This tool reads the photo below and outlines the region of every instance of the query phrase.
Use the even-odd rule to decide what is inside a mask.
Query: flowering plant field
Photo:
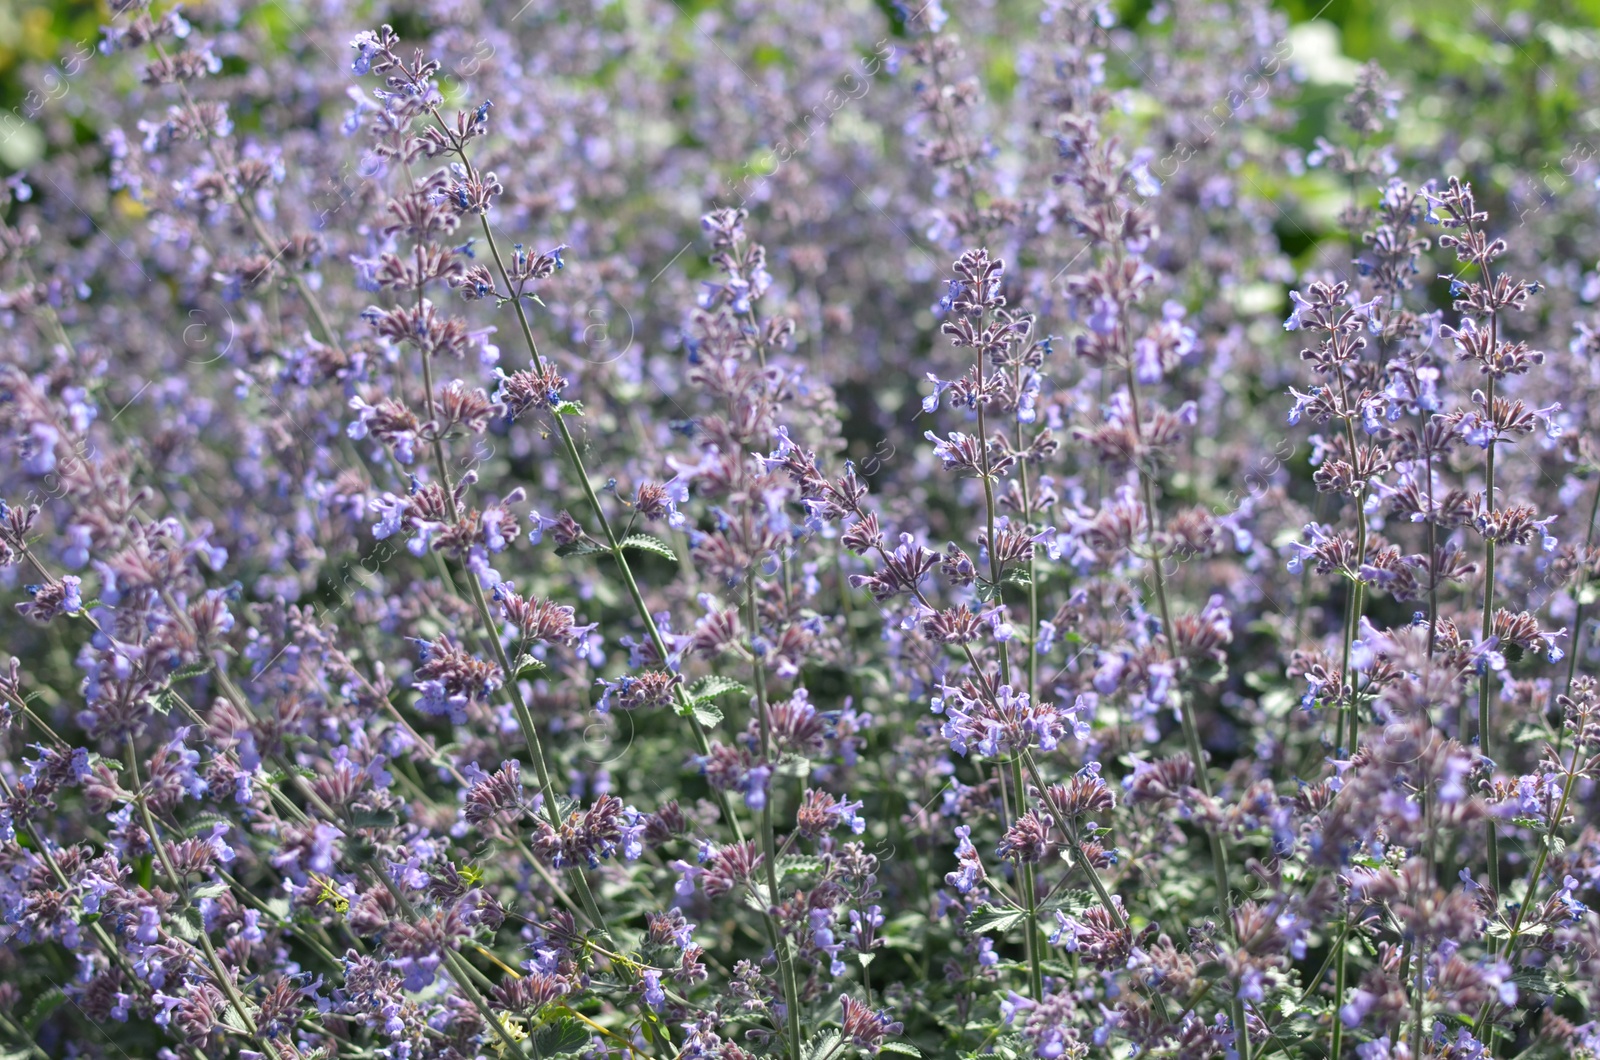
[[[178,5],[110,0],[95,32],[13,72],[25,96],[1,116],[0,234],[0,1056],[256,1060],[851,1057],[1532,1058],[1600,1055],[1600,697],[1593,630],[1600,576],[1600,167],[1584,136],[1599,128],[1600,32],[1514,10],[1388,23],[1389,65],[1345,58],[1324,23],[1249,0],[754,3],[604,2]]]

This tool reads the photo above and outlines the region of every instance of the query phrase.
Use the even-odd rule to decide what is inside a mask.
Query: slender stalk
[[[1435,649],[1438,629],[1438,572],[1436,568],[1438,545],[1438,526],[1434,495],[1434,478],[1431,446],[1427,440],[1427,428],[1431,420],[1431,413],[1424,419],[1423,440],[1425,451],[1425,469],[1427,476],[1427,498],[1429,509],[1427,521],[1428,537],[1429,607],[1428,656],[1431,661]]]
[[[1584,772],[1579,760],[1584,751],[1585,731],[1587,719],[1585,714],[1585,722],[1575,736],[1572,764],[1568,768],[1561,799],[1529,873],[1522,900],[1517,904],[1512,923],[1502,952],[1508,960],[1514,961],[1521,942],[1521,928],[1528,910],[1536,904],[1540,884],[1557,831],[1565,819],[1575,785]],[[1475,1025],[1474,1035],[1480,1038],[1492,1005],[1485,1003]],[[1492,938],[1488,945],[1492,956],[1497,949]]]
[[[617,566],[636,612],[660,658],[667,659],[671,654],[638,585],[618,536],[601,503],[586,469],[580,452],[563,415],[553,417],[555,428],[575,477],[583,490],[587,504],[603,534],[607,549]],[[679,685],[675,690],[679,714],[688,720],[699,754],[710,755],[710,742],[706,730],[694,713],[685,690]],[[521,299],[512,299],[522,335],[535,371],[542,372],[544,367],[526,310]],[[486,215],[480,218],[485,238],[503,283],[510,289],[512,281]],[[721,813],[738,842],[744,841],[742,829],[725,792],[714,788],[712,793]]]
[[[1357,489],[1355,497],[1355,524],[1357,543],[1356,568],[1357,576],[1351,579],[1347,616],[1342,640],[1341,689],[1341,705],[1340,722],[1335,731],[1335,753],[1355,753],[1358,736],[1358,701],[1357,682],[1349,670],[1353,643],[1359,628],[1364,602],[1364,585],[1359,579],[1359,572],[1365,561],[1367,545],[1367,521],[1365,511],[1366,487],[1364,481]],[[1354,411],[1349,406],[1348,389],[1342,372],[1339,377],[1341,405],[1345,410],[1344,423],[1346,441],[1353,466],[1356,456],[1357,443],[1354,429]]]
[[[444,956],[451,978],[490,1025],[512,1055],[527,1056],[528,1052],[493,1013],[483,995],[470,980],[470,969],[452,949],[446,949]],[[293,781],[311,806],[326,820],[349,827],[343,817],[321,799],[291,763],[276,754],[268,760]],[[362,866],[360,872],[367,880],[375,877],[395,899],[405,919],[415,926],[421,919],[403,892],[382,872],[372,873],[368,866]],[[259,721],[248,701],[244,699],[225,671],[219,668],[215,671],[225,694],[253,725]],[[303,823],[312,822],[308,815],[274,787],[266,789],[294,816]],[[186,701],[178,696],[177,704],[193,722],[204,725],[205,721]],[[152,845],[157,842],[152,832]]]
[[[245,218],[257,240],[267,250],[274,253],[282,246],[282,242],[273,238],[251,203],[226,177],[229,165],[223,158],[208,124],[202,120],[192,96],[184,82],[180,80],[176,82],[186,110],[195,127],[200,130],[202,141],[213,162],[221,172],[229,198]],[[341,343],[314,291],[300,274],[290,271],[289,277],[311,314],[328,345],[342,352]],[[152,41],[154,49],[163,60],[167,59],[166,53],[159,41]]]
[[[1486,665],[1479,683],[1478,732],[1480,753],[1487,759],[1494,760],[1491,745],[1491,704],[1494,688],[1494,669]],[[1491,535],[1485,541],[1485,579],[1481,633],[1481,639],[1486,642],[1492,634],[1496,580],[1495,566],[1496,543]],[[1497,828],[1491,815],[1487,820],[1487,854],[1489,883],[1498,901],[1502,899]],[[1487,516],[1493,518],[1495,479],[1494,473],[1495,439],[1491,436],[1485,459],[1486,490],[1485,501]],[[1495,381],[1491,373],[1486,384],[1487,410],[1492,416]],[[1496,342],[1496,318],[1491,314],[1491,350]]]
[[[504,677],[503,689],[512,706],[525,741],[526,750],[535,771],[544,813],[552,828],[559,834],[562,824],[558,792],[550,775],[539,730],[522,694],[518,678],[501,640],[499,626],[495,620],[477,575],[469,570],[466,578],[471,600],[484,634]],[[426,413],[429,421],[435,425],[429,432],[429,445],[439,476],[439,485],[452,524],[459,523],[461,516],[450,477],[443,440],[436,426],[436,409],[430,350],[421,347],[421,365]],[[573,865],[568,873],[586,916],[592,924],[609,935],[609,931],[581,866]],[[416,302],[419,313],[424,305],[423,248],[419,238],[415,250],[417,273]]]
[[[1084,869],[1099,902],[1119,930],[1129,930],[1129,922],[1121,906],[1115,901],[1092,863],[1084,853],[1079,836],[1067,826],[1069,816],[1058,807],[1051,806],[1056,822],[1074,855],[1075,863]],[[1049,791],[1029,748],[1019,754],[1019,759],[1047,805],[1050,803]],[[1145,990],[1165,1022],[1169,1016],[1161,994],[1146,986]]]
[[[72,890],[72,884],[42,836],[33,826],[31,820],[24,817],[17,819],[17,825],[21,827],[31,840],[35,851],[42,857],[64,893]],[[140,982],[140,978],[100,922],[97,920],[90,925],[91,931],[101,948],[131,982]],[[0,773],[0,791],[8,803],[17,804],[16,793],[4,775]]]
[[[1044,996],[1042,969],[1041,934],[1038,923],[1037,906],[1037,889],[1034,864],[1019,858],[1018,867],[1026,915],[1026,950],[1030,973],[1030,988],[1035,1000],[1042,1000]],[[1025,784],[1020,754],[1011,759],[1011,768],[1014,785],[1017,789],[1019,808],[1024,799]]]
[[[1347,961],[1347,935],[1342,932],[1335,956],[1335,1001],[1332,1011],[1332,1037],[1330,1053],[1331,1060],[1337,1060],[1342,1055],[1343,1023],[1341,1012],[1346,987]],[[1344,914],[1348,926],[1348,911],[1344,910]]]
[[[184,893],[182,880],[169,857],[139,780],[138,759],[132,735],[125,736],[125,759],[131,780],[135,788],[135,802],[138,807],[151,845],[176,896],[181,898]],[[257,1027],[229,971],[222,963],[207,932],[201,927],[199,938],[214,976],[251,1037],[257,1037]],[[262,1045],[262,1051],[270,1054],[270,1050]]]
[[[988,560],[995,607],[1003,608],[1002,574],[997,537],[997,508],[994,487],[994,478],[989,453],[984,401],[980,398],[977,404],[977,439],[982,461],[980,475],[983,490]],[[1035,1001],[1043,1000],[1042,968],[1038,942],[1037,897],[1033,864],[1018,859],[1019,890],[1023,893],[1025,911],[1026,951],[1030,969],[1030,990]],[[1026,813],[1028,800],[1019,760],[1014,759],[1011,768],[1016,804],[1009,813],[1014,821]],[[1011,685],[1011,669],[1007,645],[1001,642],[998,653],[1000,677],[1002,685]],[[975,346],[977,379],[980,388],[985,384],[983,345]],[[979,330],[984,326],[980,316]]]
[[[21,1046],[29,1055],[37,1057],[41,1060],[52,1060],[52,1058],[40,1048],[29,1034],[11,1020],[8,1016],[0,1015],[0,1025],[8,1034],[16,1039]]]
[[[1175,658],[1176,645],[1161,556],[1154,551],[1159,529],[1152,473],[1135,457],[1145,501],[1149,544],[1152,550],[1150,562],[1163,633]],[[1237,927],[1231,913],[1231,899],[1226,852],[1220,835],[1215,828],[1206,828],[1220,917],[1224,920],[1231,941],[1237,946],[1239,942]],[[1175,693],[1178,697],[1181,723],[1189,755],[1193,762],[1197,786],[1209,800],[1212,793],[1204,754],[1190,697],[1180,688]],[[1251,1055],[1246,1014],[1243,1001],[1235,995],[1232,1001],[1232,1015],[1240,1060],[1250,1060]],[[1136,438],[1142,447],[1143,434],[1139,407],[1140,397],[1131,356],[1126,364],[1126,382]]]
[[[1590,554],[1593,548],[1597,517],[1600,513],[1600,475],[1597,476],[1594,498],[1591,504],[1587,525],[1583,551],[1580,556],[1578,582],[1574,595],[1576,607],[1568,658],[1568,666],[1562,692],[1569,692],[1573,681],[1579,656],[1583,649],[1586,603],[1583,597],[1589,585]],[[1553,709],[1557,701],[1557,692],[1552,688],[1550,704]],[[1564,733],[1564,727],[1559,731]]]
[[[798,1060],[802,1051],[800,1000],[793,953],[773,910],[779,901],[776,841],[773,820],[773,804],[776,788],[769,775],[768,786],[759,816],[760,838],[763,847],[767,892],[763,913],[778,965],[785,1002],[785,1018],[790,1055]],[[763,761],[770,770],[774,764],[770,714],[764,660],[752,642],[751,651]],[[748,619],[752,641],[759,637],[760,619],[753,571],[747,581]]]

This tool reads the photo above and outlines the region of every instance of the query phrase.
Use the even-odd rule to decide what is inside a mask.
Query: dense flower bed
[[[1600,562],[1600,345],[1596,165],[1580,139],[1534,177],[1485,162],[1527,132],[1497,106],[1408,100],[1404,75],[1366,64],[1323,96],[1285,18],[1257,1],[1160,3],[1133,13],[1082,0],[1030,5],[560,3],[389,11],[114,4],[100,37],[70,50],[28,105],[51,150],[7,183],[0,242],[0,590],[9,598],[0,671],[0,1038],[6,1057],[274,1058],[1040,1056],[1467,1058],[1594,1055],[1600,1048],[1600,920],[1585,904],[1600,883],[1600,696],[1591,626]],[[1600,49],[1549,36],[1553,78],[1593,85]],[[1315,108],[1327,109],[1311,151],[1292,146]],[[1337,204],[1315,236],[1307,202]]]

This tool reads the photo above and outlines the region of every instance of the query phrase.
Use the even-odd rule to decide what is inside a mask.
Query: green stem
[[[791,1057],[799,1060],[802,1054],[800,998],[792,950],[774,912],[779,903],[777,854],[772,805],[776,795],[776,785],[769,775],[768,787],[759,816],[760,832],[768,893],[763,904],[763,913],[778,965],[785,1002],[788,1045]],[[760,618],[753,571],[747,581],[748,619],[752,641],[751,652],[763,761],[769,770],[774,766],[770,715],[764,662],[754,643],[760,632]]]
[[[1480,754],[1492,761],[1492,731],[1491,705],[1494,688],[1494,671],[1487,664],[1479,684],[1478,729]],[[1492,633],[1496,582],[1495,564],[1496,556],[1496,540],[1488,535],[1485,545],[1485,581],[1481,633],[1481,640],[1486,642]],[[1497,902],[1502,901],[1497,828],[1491,815],[1487,821],[1488,848],[1487,852],[1489,885],[1495,893]],[[1486,528],[1489,534],[1493,533],[1492,518],[1494,510],[1495,473],[1494,461],[1496,442],[1492,435],[1485,456],[1486,489],[1485,494]],[[1495,387],[1495,379],[1491,373],[1486,384],[1486,413],[1492,418]],[[1491,315],[1491,351],[1496,343],[1496,318]]]
[[[1576,608],[1568,658],[1568,666],[1562,693],[1570,692],[1579,656],[1583,648],[1585,614],[1586,606],[1583,597],[1588,586],[1590,563],[1590,554],[1593,547],[1597,516],[1600,512],[1600,476],[1597,476],[1594,499],[1591,504],[1583,550],[1579,557],[1579,576],[1575,594]],[[1552,688],[1551,703],[1552,709],[1557,701],[1557,693]]]
[[[1335,998],[1332,1010],[1332,1038],[1330,1054],[1331,1060],[1339,1060],[1342,1054],[1343,1024],[1341,1013],[1346,986],[1348,911],[1344,911],[1346,919],[1346,932],[1341,934],[1339,943],[1335,955]]]
[[[1133,362],[1130,356],[1126,364],[1126,383],[1136,440],[1135,464],[1141,481],[1146,508],[1148,541],[1151,549],[1150,560],[1163,634],[1176,663],[1176,645],[1161,556],[1155,549],[1159,528],[1152,475],[1139,458],[1137,450],[1143,443],[1139,393]],[[1228,878],[1227,855],[1218,829],[1208,826],[1205,830],[1211,857],[1213,881],[1216,888],[1219,914],[1235,947],[1239,943],[1237,926],[1231,914],[1231,894]],[[1190,697],[1180,688],[1173,693],[1178,697],[1181,723],[1189,756],[1193,762],[1196,784],[1209,801],[1212,794],[1204,751]],[[1250,1060],[1251,1056],[1245,1005],[1236,992],[1231,1004],[1237,1047],[1241,1060]]]
[[[125,757],[131,781],[135,789],[135,801],[139,809],[150,843],[174,892],[175,897],[181,898],[185,894],[182,881],[168,855],[148,804],[139,776],[137,755],[132,735],[125,736]],[[222,963],[206,931],[202,928],[199,932],[200,941],[213,974],[252,1039],[257,1037],[257,1027],[235,983],[232,975]],[[270,1049],[257,1041],[264,1054],[271,1055]]]
[[[670,657],[670,652],[632,572],[619,538],[602,505],[590,479],[575,441],[562,414],[553,417],[556,430],[574,474],[584,493],[587,504],[603,534],[608,550],[618,567],[635,610],[660,658],[664,660]],[[694,713],[686,691],[679,685],[675,690],[678,714],[688,720],[699,755],[710,755],[710,742],[704,727]],[[512,298],[522,335],[535,371],[542,374],[544,365],[521,298]],[[744,842],[743,832],[726,792],[713,788],[712,793],[721,814],[738,842]],[[502,281],[509,290],[512,284],[486,214],[480,218],[484,235]]]
[[[1539,886],[1556,834],[1566,816],[1576,782],[1584,773],[1580,756],[1583,755],[1587,714],[1583,723],[1575,737],[1572,763],[1568,770],[1561,798],[1528,876],[1524,896],[1517,906],[1503,952],[1508,961],[1515,961],[1521,940],[1520,931],[1528,910],[1534,906],[1538,899]],[[1481,1010],[1475,1026],[1474,1037],[1481,1037],[1491,1006],[1486,1003]],[[1489,947],[1492,956],[1497,947],[1491,939]]]
[[[1034,864],[1019,857],[1018,869],[1026,914],[1026,952],[1029,964],[1030,978],[1030,988],[1035,1001],[1042,1000],[1044,996],[1042,969],[1042,946],[1037,914],[1037,889]],[[1014,785],[1018,793],[1019,809],[1024,801],[1025,784],[1021,756],[1016,754],[1011,761],[1011,771]]]
[[[1122,908],[1113,898],[1094,865],[1085,854],[1078,836],[1068,826],[1069,815],[1060,807],[1051,805],[1049,792],[1030,749],[1024,749],[1018,757],[1054,816],[1056,825],[1060,830],[1073,854],[1075,863],[1082,867],[1100,904],[1119,930],[1130,931],[1130,924]],[[1144,984],[1140,984],[1155,1005],[1164,1023],[1169,1020],[1164,1000],[1158,992]]]

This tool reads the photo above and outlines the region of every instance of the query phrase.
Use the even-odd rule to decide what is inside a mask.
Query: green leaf
[[[210,811],[202,811],[183,823],[182,832],[188,838],[209,836],[217,823],[231,825],[227,818],[220,814]]]
[[[801,779],[811,776],[813,770],[813,766],[809,758],[797,755],[786,755],[778,764],[773,771],[776,776]]]
[[[651,553],[674,562],[678,559],[673,549],[664,541],[649,534],[634,534],[625,538],[619,543],[622,548],[630,548]]]
[[[37,998],[20,1021],[23,1029],[30,1034],[35,1033],[45,1020],[67,1000],[61,988],[51,987]]]
[[[732,693],[748,694],[747,689],[738,682],[720,675],[710,675],[699,680],[688,690],[687,697],[689,706],[687,710],[680,709],[679,714],[692,715],[705,727],[714,727],[722,721],[724,713],[711,702],[722,695]]]
[[[1015,567],[1003,573],[1002,582],[1012,584],[1025,588],[1032,586],[1032,578],[1028,569],[1024,567]]]
[[[172,933],[188,942],[198,942],[204,927],[203,919],[198,908],[190,906],[174,917],[170,918],[167,922],[167,926]]]
[[[558,546],[555,550],[557,556],[566,557],[590,555],[609,551],[587,537],[578,541]]]
[[[835,1052],[842,1041],[842,1035],[838,1030],[828,1029],[820,1033],[808,1041],[804,1047],[803,1056],[808,1060],[822,1060]]]
[[[1059,910],[1070,915],[1083,913],[1098,904],[1098,899],[1091,890],[1066,890],[1058,894],[1042,905],[1039,910],[1042,917]]]
[[[1021,910],[998,909],[986,904],[981,904],[966,918],[964,926],[967,931],[973,933],[1005,932],[1024,922],[1027,914]]]
[[[752,880],[744,894],[744,904],[749,908],[764,915],[770,911],[772,904],[768,899],[769,892],[764,883]]]
[[[229,891],[229,884],[219,881],[196,886],[190,890],[190,900],[197,902],[206,898],[215,898]]]
[[[778,867],[780,876],[813,874],[821,872],[823,868],[822,858],[816,856],[808,855],[786,855],[778,859]]]
[[[590,1043],[590,1034],[583,1024],[571,1017],[563,1015],[543,1025],[534,1032],[530,1043],[539,1057],[550,1057],[574,1054],[587,1049]]]
[[[746,687],[739,682],[720,675],[710,675],[699,680],[689,690],[690,702],[697,704],[710,701],[722,695],[735,692],[748,695]]]
[[[1513,975],[1512,982],[1522,991],[1540,995],[1551,996],[1565,991],[1565,985],[1550,974],[1549,970],[1542,968],[1522,968]]]
[[[535,676],[547,669],[546,664],[530,654],[524,653],[518,657],[513,666],[513,677],[517,679],[529,678]]]
[[[909,1043],[897,1041],[883,1041],[879,1048],[880,1053],[890,1053],[918,1057],[923,1055],[917,1048]]]
[[[571,415],[580,416],[584,415],[584,407],[581,402],[572,400],[564,400],[552,408],[552,412],[556,415],[564,416]]]
[[[210,659],[178,668],[170,674],[167,680],[168,685],[176,682],[207,673],[213,668]]]
[[[399,823],[398,815],[392,810],[366,810],[353,813],[349,822],[352,827],[359,828],[381,828],[396,827]]]

